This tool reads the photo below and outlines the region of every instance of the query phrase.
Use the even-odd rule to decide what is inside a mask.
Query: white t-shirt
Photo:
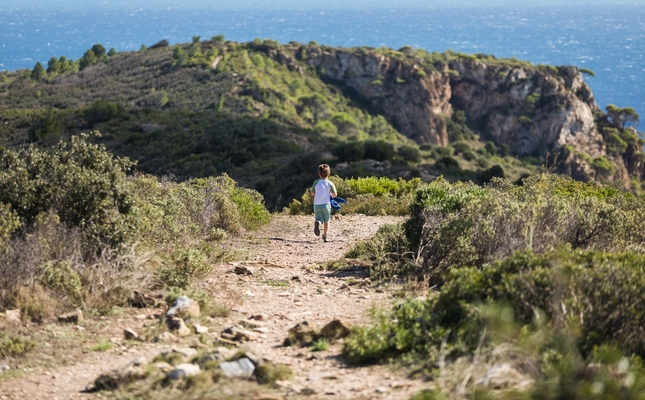
[[[315,194],[314,201],[314,205],[324,205],[330,203],[330,195],[332,192],[335,196],[337,193],[336,188],[333,182],[332,182],[327,179],[317,179],[312,186],[312,190]]]

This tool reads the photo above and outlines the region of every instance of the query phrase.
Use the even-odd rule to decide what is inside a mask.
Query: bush
[[[57,214],[61,222],[67,225],[80,228],[95,244],[104,243],[115,246],[131,241],[134,237],[136,228],[132,196],[126,181],[125,172],[134,164],[124,158],[115,158],[101,146],[88,143],[86,134],[72,138],[71,144],[63,142],[46,152],[33,147],[19,151],[5,150],[0,157],[0,203],[9,204],[19,217],[23,225],[27,227],[34,223],[38,215],[49,212]]]
[[[364,141],[365,154],[365,158],[380,161],[393,160],[395,153],[394,146],[390,143],[380,140],[376,141],[372,140]]]
[[[88,123],[93,124],[101,123],[109,121],[118,116],[119,112],[119,107],[114,103],[101,99],[94,103],[84,111],[84,116]]]
[[[11,357],[15,357],[22,356],[29,352],[36,347],[36,343],[31,340],[16,336],[6,333],[2,333],[0,336],[0,355],[4,358]]]
[[[437,160],[435,164],[435,167],[442,171],[453,171],[460,170],[459,162],[455,159],[449,156],[445,156]]]
[[[459,141],[451,144],[454,150],[454,154],[466,153],[471,151],[470,147],[467,142],[461,141]]]
[[[417,163],[421,161],[421,155],[419,150],[416,146],[408,145],[403,145],[398,150],[398,155],[406,161]]]
[[[174,287],[182,289],[188,288],[192,282],[193,278],[202,277],[212,270],[206,261],[205,255],[196,249],[180,249],[174,251],[169,259],[165,261],[163,266],[158,270],[157,275],[158,281],[163,285],[167,287]]]
[[[350,141],[348,142],[342,142],[335,146],[332,150],[332,154],[340,160],[349,162],[358,161],[363,159],[365,155],[365,147],[363,142],[359,141]]]
[[[526,178],[522,187],[516,187],[505,181],[495,180],[489,188],[481,188],[473,184],[459,184],[451,185],[442,180],[438,180],[418,190],[411,206],[411,218],[406,224],[406,235],[413,252],[419,251],[423,258],[424,274],[437,282],[442,281],[441,272],[447,269],[471,265],[480,267],[488,262],[506,257],[516,251],[527,249],[540,253],[551,251],[565,245],[573,249],[594,249],[606,251],[623,251],[639,247],[645,237],[639,230],[638,223],[645,211],[643,200],[627,193],[622,193],[613,189],[554,176]]]

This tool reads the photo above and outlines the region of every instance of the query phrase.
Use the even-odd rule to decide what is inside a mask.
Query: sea
[[[595,77],[585,76],[595,95],[598,105],[603,109],[609,104],[634,108],[645,118],[645,5],[612,5],[609,0],[606,5],[501,7],[485,6],[462,8],[335,8],[265,9],[169,8],[161,9],[136,8],[115,10],[104,8],[63,9],[59,10],[0,8],[0,70],[31,68],[39,61],[45,64],[52,57],[78,58],[96,42],[119,51],[137,51],[143,44],[149,46],[165,38],[172,44],[189,42],[195,34],[204,39],[220,34],[233,41],[246,41],[269,38],[285,43],[293,41],[307,43],[313,40],[331,46],[362,46],[399,48],[406,45],[442,52],[448,49],[466,53],[483,53],[553,65],[574,65],[594,71]]]

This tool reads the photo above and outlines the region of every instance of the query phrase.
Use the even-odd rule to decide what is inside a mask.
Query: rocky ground
[[[400,221],[398,217],[371,217],[356,215],[334,220],[332,224],[331,241],[326,244],[312,234],[313,223],[310,217],[277,216],[269,226],[249,237],[233,239],[228,245],[248,260],[231,262],[215,266],[211,277],[197,284],[232,310],[227,318],[202,315],[198,323],[209,330],[201,336],[201,343],[196,334],[154,342],[152,330],[163,309],[124,309],[110,317],[87,317],[83,322],[23,327],[37,342],[37,347],[26,359],[9,363],[9,370],[0,373],[0,399],[89,399],[106,394],[84,392],[100,374],[124,367],[136,359],[150,361],[161,352],[172,348],[203,347],[204,338],[218,345],[229,343],[261,356],[272,363],[288,365],[294,373],[292,377],[278,382],[270,391],[277,398],[361,398],[406,399],[428,386],[427,382],[410,378],[406,372],[387,366],[353,367],[347,365],[340,356],[342,343],[332,343],[326,351],[313,351],[311,346],[282,346],[292,327],[304,321],[320,328],[337,318],[347,325],[357,325],[369,322],[369,309],[390,303],[393,288],[372,285],[367,277],[366,268],[357,262],[347,262],[349,268],[336,272],[320,268],[330,261],[343,259],[344,252],[354,243],[375,233],[380,225]],[[227,328],[244,329],[240,321],[257,321],[257,326],[247,326],[250,339],[242,344],[230,335],[222,334]],[[124,339],[124,329],[131,329],[144,340]]]

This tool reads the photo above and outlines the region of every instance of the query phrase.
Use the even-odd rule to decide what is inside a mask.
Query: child
[[[314,198],[314,206],[315,221],[314,232],[316,236],[320,236],[320,223],[323,222],[323,233],[322,237],[324,242],[328,242],[327,237],[329,227],[329,223],[331,215],[331,209],[330,198],[335,198],[337,193],[334,183],[328,180],[330,173],[330,168],[328,164],[323,164],[318,167],[318,174],[320,178],[314,182],[310,191]]]

